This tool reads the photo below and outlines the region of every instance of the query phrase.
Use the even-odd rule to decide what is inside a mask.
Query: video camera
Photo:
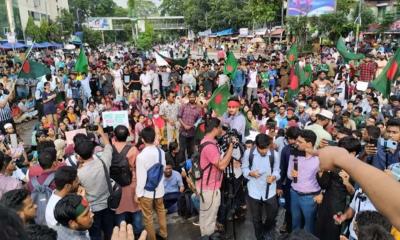
[[[387,140],[383,138],[381,138],[379,143],[380,143],[381,146],[384,147],[385,150],[396,150],[398,146],[398,143],[394,141],[390,140]]]
[[[244,151],[243,146],[241,143],[241,136],[238,131],[227,126],[223,126],[223,130],[225,131],[225,134],[221,137],[217,139],[218,144],[222,152],[226,152],[231,142],[233,143],[233,151],[232,156],[235,160],[239,160],[242,158],[243,154]]]

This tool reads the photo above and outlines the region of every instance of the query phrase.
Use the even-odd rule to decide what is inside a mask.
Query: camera
[[[394,141],[390,140],[388,140],[381,138],[380,141],[380,145],[384,147],[386,151],[387,150],[396,150],[398,145],[398,143]]]
[[[366,142],[369,144],[371,144],[375,147],[377,147],[378,143],[378,139],[376,138],[370,138],[369,141]]]
[[[292,155],[296,157],[302,156],[302,157],[306,156],[306,155],[305,151],[303,151],[299,150],[297,145],[290,145],[290,155]]]
[[[93,132],[98,130],[98,126],[93,124],[89,124],[89,126],[88,124],[86,128],[88,131],[92,131]]]

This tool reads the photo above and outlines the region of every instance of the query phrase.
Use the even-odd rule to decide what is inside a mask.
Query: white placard
[[[119,125],[123,125],[129,128],[128,111],[107,111],[102,113],[102,117],[103,125],[104,128],[108,127],[112,127],[114,128]]]

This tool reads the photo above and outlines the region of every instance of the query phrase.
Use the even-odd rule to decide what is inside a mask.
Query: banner
[[[109,18],[88,18],[88,22],[89,28],[91,28],[93,30],[112,30],[112,20]]]
[[[287,15],[290,16],[318,16],[324,14],[332,13],[335,12],[336,8],[336,0],[288,0],[288,6]]]
[[[123,125],[129,128],[128,111],[107,111],[102,113],[103,128],[109,127],[113,127],[114,128],[119,125]]]
[[[153,54],[156,60],[157,67],[158,66],[167,66],[169,65],[167,61],[158,54],[156,53]],[[165,56],[169,56],[169,53],[165,51],[160,51],[161,54]]]
[[[249,33],[249,29],[247,28],[240,28],[239,31],[239,35],[242,37],[247,36]]]

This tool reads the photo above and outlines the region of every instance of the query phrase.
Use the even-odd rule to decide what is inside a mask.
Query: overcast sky
[[[127,7],[127,0],[114,0],[114,2],[116,2],[119,6],[123,7]],[[152,0],[158,7],[159,5],[160,4],[162,0]]]

